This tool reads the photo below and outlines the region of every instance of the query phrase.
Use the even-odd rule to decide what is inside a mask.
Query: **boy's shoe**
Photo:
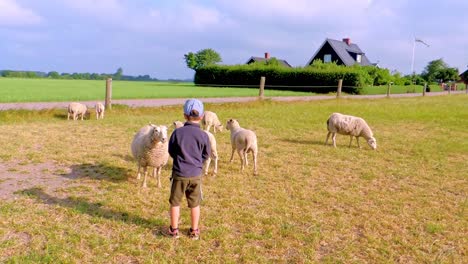
[[[167,231],[166,235],[173,238],[179,238],[179,229],[177,228],[172,228],[172,226],[170,226],[168,231]]]
[[[194,229],[190,228],[189,233],[190,234],[188,234],[191,239],[194,240],[199,240],[200,236],[200,234],[199,229]]]

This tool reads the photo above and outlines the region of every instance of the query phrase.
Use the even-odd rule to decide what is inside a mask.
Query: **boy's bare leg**
[[[178,228],[178,222],[180,214],[180,206],[173,206],[172,208],[171,206],[170,212],[171,222],[171,226],[173,229]]]
[[[200,216],[200,206],[196,206],[198,207],[191,208],[191,219],[192,229],[194,230],[198,229],[199,222]]]

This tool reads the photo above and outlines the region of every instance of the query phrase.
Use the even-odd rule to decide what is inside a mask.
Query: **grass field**
[[[96,81],[92,80],[65,80],[43,79],[28,79],[0,78],[0,102],[48,102],[104,100],[105,96],[105,80]],[[208,97],[231,97],[258,96],[260,90],[256,89],[236,88],[227,88],[199,87],[191,83],[146,82],[113,81],[112,86],[112,99],[134,99],[157,98],[184,98],[195,97],[199,98]],[[311,93],[284,91],[265,90],[265,96],[311,95]]]
[[[105,96],[105,81],[81,80],[28,79],[0,78],[0,103],[15,102],[54,102],[104,100]],[[194,97],[198,98],[219,97],[233,97],[258,96],[259,89],[231,88],[198,87],[191,83],[147,82],[113,81],[112,99],[135,99],[158,98],[185,98]],[[410,93],[422,93],[422,86],[392,86],[391,91],[392,94]],[[266,89],[265,96],[292,96],[313,95],[313,93],[303,92],[281,91],[270,90]],[[373,86],[363,88],[363,94],[386,94],[387,90],[387,86]],[[432,92],[441,91],[440,87],[434,85],[430,87]],[[464,89],[464,85],[460,84],[458,89]]]
[[[181,107],[131,108],[115,105],[104,120],[67,121],[63,110],[22,111],[0,111],[0,191],[16,181],[15,200],[4,198],[0,206],[0,263],[162,263],[166,262],[243,263],[467,263],[467,238],[468,112],[466,95],[448,96],[368,100],[332,100],[287,103],[267,101],[242,104],[207,104],[205,108],[217,112],[220,119],[237,118],[242,126],[256,131],[259,139],[259,176],[253,177],[251,163],[244,174],[239,171],[239,157],[229,164],[230,146],[228,132],[216,134],[220,159],[218,175],[204,178],[200,241],[191,241],[185,235],[176,241],[162,236],[161,232],[169,224],[168,207],[170,165],[163,170],[162,189],[157,189],[155,179],[150,178],[148,189],[143,190],[136,178],[136,165],[130,155],[130,143],[135,132],[150,121],[159,124],[168,124],[181,118]],[[323,144],[326,136],[326,119],[334,111],[365,117],[372,128],[378,143],[378,151],[373,151],[361,140],[362,148],[348,147],[349,137],[337,135],[337,149]],[[189,227],[189,209],[182,207],[181,229],[185,233]]]

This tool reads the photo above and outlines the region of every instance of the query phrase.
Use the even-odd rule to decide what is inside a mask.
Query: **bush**
[[[289,68],[273,65],[268,65],[253,64],[249,65],[241,65],[225,66],[213,65],[197,69],[194,80],[196,85],[213,86],[230,86],[253,87],[258,87],[261,75],[266,77],[266,84],[265,89],[303,91],[322,93],[336,92],[338,80],[343,78],[343,86],[342,91],[347,93],[356,94],[361,93],[361,87],[366,84],[368,77],[367,73],[358,69],[350,67],[333,67],[333,69],[328,69],[324,67],[317,67],[311,66],[303,68],[299,67],[295,68]]]

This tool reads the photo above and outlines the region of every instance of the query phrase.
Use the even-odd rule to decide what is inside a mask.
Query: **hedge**
[[[280,90],[306,91],[320,93],[336,92],[339,79],[343,79],[343,87],[341,91],[352,94],[357,94],[361,93],[361,89],[365,84],[365,72],[350,68],[346,68],[330,70],[324,69],[314,69],[310,67],[300,68],[293,68],[250,65],[238,65],[230,66],[212,65],[197,69],[194,81],[196,85],[211,86],[234,86],[252,88],[259,86],[261,76],[265,76],[266,80],[265,89]]]

